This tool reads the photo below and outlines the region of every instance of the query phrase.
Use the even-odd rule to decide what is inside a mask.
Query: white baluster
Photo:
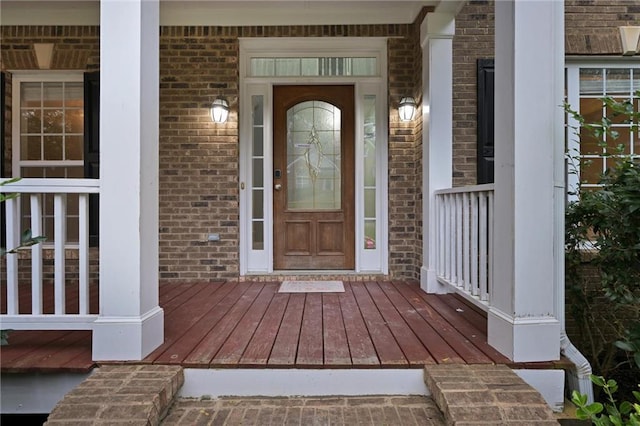
[[[56,315],[62,315],[66,313],[66,296],[65,287],[66,283],[65,256],[66,230],[66,194],[55,194],[54,197],[54,291],[55,309],[54,311]]]
[[[31,247],[31,261],[32,311],[33,315],[42,314],[43,286],[43,269],[42,244],[36,244]],[[31,194],[30,198],[31,216],[31,231],[34,238],[42,235],[42,203],[40,194]]]

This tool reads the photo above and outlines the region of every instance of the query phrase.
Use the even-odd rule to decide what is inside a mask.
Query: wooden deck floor
[[[224,282],[220,283],[167,284],[160,285],[160,305],[165,309],[165,342],[141,363],[172,364],[201,368],[416,368],[435,363],[509,363],[507,359],[487,344],[485,315],[453,295],[427,295],[413,282],[345,282],[345,293],[278,293],[279,283]],[[16,331],[10,335],[10,346],[0,347],[0,367],[3,372],[32,371],[87,371],[96,365],[91,359],[91,337],[89,332]]]

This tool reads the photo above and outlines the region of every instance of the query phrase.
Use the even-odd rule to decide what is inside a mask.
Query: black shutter
[[[100,81],[99,76],[99,72],[87,72],[84,76],[84,174],[85,178],[99,178],[99,119],[100,115],[99,88]],[[99,212],[99,201],[98,194],[92,194],[89,198],[89,226],[90,246],[98,246]]]
[[[477,64],[477,176],[478,184],[494,183],[494,59],[478,59]]]
[[[0,72],[0,178],[7,177],[5,167],[5,121],[6,117],[5,112],[5,76],[4,72]],[[6,227],[5,216],[5,206],[3,202],[0,206],[0,247],[6,247],[5,231]]]

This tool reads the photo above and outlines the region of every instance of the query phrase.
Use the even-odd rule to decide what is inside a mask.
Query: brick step
[[[425,381],[436,404],[442,412],[448,425],[464,426],[469,425],[559,425],[553,413],[541,395],[506,366],[502,365],[430,365],[425,368]]]
[[[185,381],[182,368],[178,366],[148,365],[107,365],[94,370],[88,378],[66,395],[56,406],[49,416],[45,426],[67,426],[85,424],[97,425],[118,422],[125,422],[129,425],[152,426],[158,425],[168,410],[176,394]]]

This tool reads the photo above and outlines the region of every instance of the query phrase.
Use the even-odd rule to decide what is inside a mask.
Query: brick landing
[[[554,415],[541,396],[505,365],[432,365],[425,368],[425,380],[433,398],[419,396],[335,397],[293,397],[263,398],[231,397],[212,399],[189,399],[175,398],[184,381],[183,369],[177,366],[143,365],[114,365],[97,368],[91,376],[64,397],[49,416],[46,426],[108,425],[123,423],[136,426],[237,425],[393,425],[430,426],[453,425],[557,425]]]
[[[309,425],[353,426],[357,425],[422,426],[445,426],[444,420],[441,413],[431,398],[420,396],[381,396],[377,397],[266,398],[222,398],[214,400],[178,399],[161,425],[166,426],[223,425],[229,426],[248,425],[278,425],[305,426]]]

